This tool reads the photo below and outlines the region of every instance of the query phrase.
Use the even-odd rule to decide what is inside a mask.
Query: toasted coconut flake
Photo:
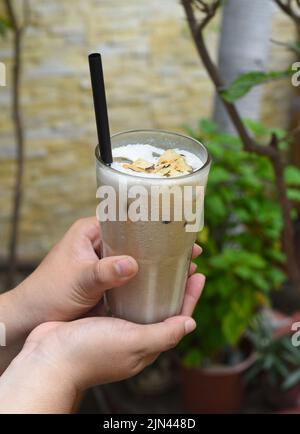
[[[181,157],[175,161],[174,165],[174,169],[178,171],[183,173],[188,172],[192,172],[193,170],[193,168],[185,162],[185,161],[184,157]]]
[[[175,151],[172,149],[168,149],[163,153],[159,159],[158,163],[160,164],[167,163],[171,163],[179,158],[180,158],[180,154],[179,154]]]
[[[168,174],[168,176],[174,177],[177,176],[182,175],[182,172],[178,171],[174,169],[172,169]]]
[[[138,172],[144,172],[149,170],[149,169],[154,167],[154,165],[153,164],[146,161],[147,160],[140,159],[135,160],[132,164],[123,164],[123,167],[127,169],[131,169]]]
[[[169,173],[171,169],[170,167],[166,167],[164,168],[160,168],[158,171],[157,169],[153,172],[156,173],[162,176],[167,176]]]
[[[123,164],[124,169],[130,169],[137,172],[149,173],[153,173],[161,175],[166,177],[177,176],[189,173],[193,171],[193,168],[189,165],[186,162],[185,156],[178,153],[172,149],[168,149],[162,154],[155,165],[147,161],[142,159],[138,159],[130,164]]]

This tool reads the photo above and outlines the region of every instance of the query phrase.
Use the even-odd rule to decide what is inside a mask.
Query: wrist
[[[24,341],[31,331],[41,324],[52,319],[47,314],[46,310],[47,310],[50,303],[43,299],[44,291],[42,290],[43,286],[38,276],[36,276],[36,271],[35,271],[23,281],[15,288],[1,295],[0,300],[0,319],[6,326],[8,344],[20,339]]]
[[[0,353],[0,376],[14,358],[21,350],[26,339],[33,329],[42,322],[42,318],[44,314],[38,306],[41,304],[39,298],[35,292],[34,286],[31,285],[32,281],[28,278],[15,288],[0,295],[0,310],[1,340]]]
[[[16,342],[23,341],[32,329],[34,327],[33,322],[31,317],[30,319],[30,310],[29,312],[24,309],[23,297],[21,292],[17,286],[16,288],[4,293],[0,297],[0,322],[4,325],[6,346],[14,345]]]
[[[49,357],[44,354],[38,346],[30,345],[26,344],[24,348],[12,362],[2,376],[0,380],[0,412],[5,413],[70,413],[78,393],[76,389],[75,385],[62,364],[59,366]]]

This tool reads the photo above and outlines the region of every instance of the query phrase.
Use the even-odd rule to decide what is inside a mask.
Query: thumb
[[[113,256],[104,258],[91,264],[90,263],[82,268],[79,278],[79,286],[90,295],[95,291],[99,298],[99,292],[101,293],[110,288],[120,286],[124,284],[134,276],[135,276],[138,270],[138,265],[135,259],[130,256]]]
[[[159,323],[143,325],[138,325],[139,331],[137,335],[141,351],[146,354],[150,354],[163,352],[175,347],[184,336],[193,331],[196,327],[196,322],[191,317],[185,316],[176,316]]]

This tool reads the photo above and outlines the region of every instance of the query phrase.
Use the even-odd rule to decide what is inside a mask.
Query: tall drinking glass
[[[117,255],[130,255],[137,260],[139,267],[138,274],[128,283],[122,287],[109,289],[106,293],[106,300],[113,316],[139,323],[151,323],[160,321],[177,314],[181,311],[193,246],[197,233],[203,227],[203,201],[210,165],[210,157],[205,147],[198,141],[180,134],[156,130],[138,130],[120,133],[111,137],[112,149],[130,144],[142,144],[155,146],[166,150],[172,148],[189,151],[199,157],[203,164],[201,168],[189,174],[176,177],[145,177],[138,174],[124,173],[104,164],[101,160],[98,145],[96,149],[96,168],[98,191],[103,187],[107,194],[99,193],[100,205],[111,194],[110,201],[116,201],[116,213],[112,211],[110,217],[106,220],[97,213],[101,228],[102,244],[101,251],[102,257]],[[140,219],[130,217],[131,206],[144,217]],[[168,201],[164,195],[157,196],[157,191],[162,188],[164,192],[173,191]],[[137,196],[139,200],[139,207],[135,202]],[[182,193],[182,202],[177,200]]]

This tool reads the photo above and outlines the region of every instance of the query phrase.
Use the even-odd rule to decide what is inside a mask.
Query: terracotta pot
[[[242,403],[244,388],[242,378],[244,372],[252,365],[255,360],[255,356],[252,345],[249,341],[244,341],[241,347],[245,356],[244,361],[233,366],[219,366],[208,368],[187,368],[181,365],[181,376],[184,404],[187,412],[198,413],[236,413],[240,411]]]
[[[279,386],[275,386],[271,384],[268,380],[267,376],[265,375],[262,382],[264,396],[267,402],[273,407],[277,409],[285,409],[290,408],[299,407],[300,403],[300,383],[299,383],[290,389],[286,391],[282,390]]]
[[[278,410],[278,414],[300,414],[300,407],[295,407],[297,408],[286,409],[279,411]]]

